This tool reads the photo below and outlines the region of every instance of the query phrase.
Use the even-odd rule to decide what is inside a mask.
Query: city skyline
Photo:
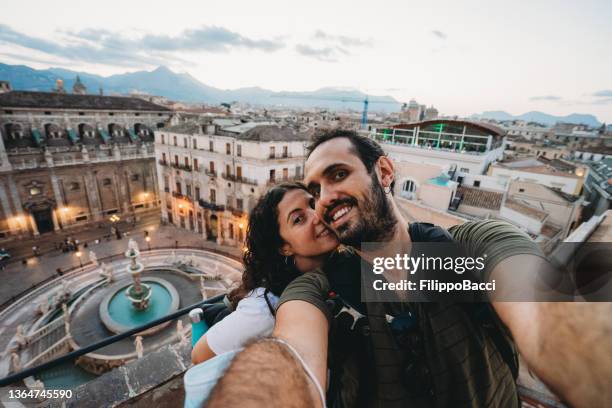
[[[606,48],[605,39],[612,37],[612,30],[607,22],[612,14],[612,6],[606,2],[596,1],[579,4],[547,2],[512,4],[512,8],[481,2],[396,5],[387,3],[375,9],[363,3],[311,3],[307,6],[282,2],[255,3],[203,5],[192,1],[179,2],[173,9],[161,4],[143,7],[115,2],[85,5],[69,1],[40,5],[27,0],[8,8],[0,20],[0,59],[7,64],[23,64],[37,68],[59,67],[105,75],[152,69],[161,64],[179,72],[187,72],[207,85],[228,89],[256,86],[277,91],[310,91],[324,87],[348,87],[379,95],[389,95],[404,103],[413,98],[427,105],[433,104],[444,114],[465,116],[488,110],[503,110],[515,114],[536,110],[558,115],[589,112],[605,123],[612,123],[612,58]]]

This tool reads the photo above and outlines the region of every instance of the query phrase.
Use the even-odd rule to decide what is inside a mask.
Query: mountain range
[[[186,73],[175,73],[163,65],[151,71],[143,71],[114,75],[106,77],[98,75],[59,68],[39,70],[23,65],[9,65],[0,63],[0,80],[9,81],[14,90],[49,91],[55,87],[57,79],[63,79],[65,88],[70,92],[78,74],[89,93],[99,93],[101,88],[105,94],[128,94],[135,91],[164,97],[178,101],[213,104],[230,103],[235,101],[267,106],[309,108],[326,108],[334,110],[343,110],[350,109],[360,112],[363,108],[363,102],[367,96],[370,111],[395,112],[400,110],[402,104],[392,97],[367,95],[359,90],[353,89],[330,87],[308,92],[277,92],[258,87],[251,87],[235,89],[221,89],[207,85]],[[573,114],[565,116],[557,116],[535,111],[516,116],[503,111],[487,111],[480,114],[471,115],[471,119],[513,120],[517,119],[551,125],[560,122],[583,124],[595,127],[601,125],[596,117],[588,114]]]
[[[49,91],[56,86],[56,79],[62,79],[66,90],[71,91],[77,75],[86,87],[88,93],[97,93],[102,89],[105,94],[127,94],[134,91],[165,97],[178,101],[213,104],[230,103],[235,101],[268,106],[285,106],[309,108],[318,107],[333,109],[353,109],[360,112],[363,108],[363,101],[368,98],[371,110],[388,112],[399,111],[401,103],[389,96],[377,96],[367,95],[359,90],[339,88],[323,88],[310,92],[277,92],[257,87],[240,88],[231,90],[212,87],[203,83],[186,73],[176,73],[165,67],[161,66],[152,71],[143,71],[114,75],[108,77],[58,68],[38,70],[22,65],[9,65],[0,63],[0,80],[9,81],[14,90]]]
[[[560,122],[566,123],[583,124],[593,127],[599,127],[601,124],[595,116],[590,114],[579,114],[575,113],[564,116],[558,116],[536,111],[532,111],[519,115],[512,115],[504,111],[486,111],[482,113],[473,115],[469,118],[476,119],[491,119],[499,121],[522,120],[528,122],[535,122],[550,126]]]

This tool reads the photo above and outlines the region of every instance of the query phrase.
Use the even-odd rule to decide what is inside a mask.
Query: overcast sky
[[[153,68],[161,64],[180,72],[187,72],[208,85],[225,88],[257,86],[274,90],[312,90],[327,86],[357,88],[370,94],[389,95],[406,102],[412,98],[423,104],[434,105],[444,114],[466,115],[487,110],[505,110],[515,115],[537,109],[551,114],[590,113],[611,124],[612,117],[612,0],[563,1],[410,1],[406,0],[384,1],[294,0],[274,1],[128,1],[6,0],[0,16],[0,62],[25,64],[37,68],[56,66],[106,75]]]

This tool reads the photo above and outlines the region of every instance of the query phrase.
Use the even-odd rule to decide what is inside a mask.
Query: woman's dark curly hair
[[[308,192],[305,186],[300,183],[289,182],[280,184],[273,187],[263,196],[259,200],[250,213],[245,242],[246,248],[243,258],[245,268],[240,286],[229,293],[229,299],[235,308],[238,302],[252,290],[258,287],[263,287],[277,296],[279,296],[289,283],[300,274],[292,261],[287,262],[285,256],[281,255],[280,250],[284,242],[280,235],[280,227],[278,221],[278,205],[288,191],[299,189]]]

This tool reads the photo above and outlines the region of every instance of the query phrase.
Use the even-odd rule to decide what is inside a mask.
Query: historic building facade
[[[0,95],[0,240],[16,235],[23,236],[63,230],[88,223],[106,220],[111,214],[135,216],[139,212],[159,205],[154,156],[154,129],[163,127],[173,113],[167,108],[134,98],[95,95],[17,91],[8,91]]]
[[[302,179],[306,145],[309,135],[290,128],[267,124],[248,123],[235,126],[224,127],[211,123],[187,122],[155,131],[156,154],[162,219],[181,228],[199,233],[206,239],[229,245],[241,245],[245,237],[248,213],[254,206],[257,200],[271,185],[283,181]]]

